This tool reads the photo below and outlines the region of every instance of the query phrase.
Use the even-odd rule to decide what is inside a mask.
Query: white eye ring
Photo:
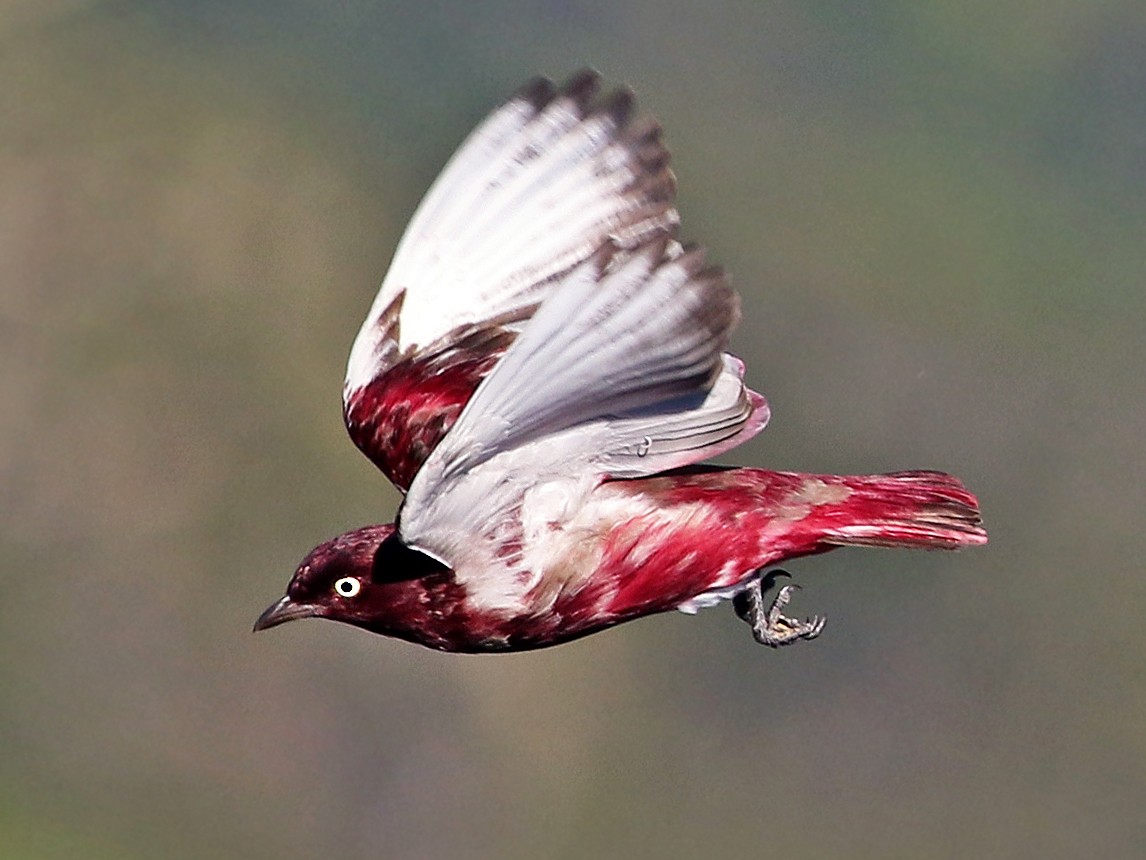
[[[353,577],[344,577],[337,580],[334,584],[334,590],[339,596],[349,598],[354,597],[361,591],[361,582],[357,579]]]

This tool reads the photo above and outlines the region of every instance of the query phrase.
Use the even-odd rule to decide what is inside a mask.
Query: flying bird
[[[345,424],[354,443],[404,494],[395,522],[354,529],[318,546],[302,560],[283,597],[258,617],[256,631],[306,616],[330,619],[448,652],[508,652],[555,645],[646,615],[674,609],[690,612],[728,598],[760,643],[777,646],[819,635],[824,621],[784,616],[794,584],[766,599],[781,572],[764,570],[788,559],[847,546],[953,549],[987,542],[975,497],[954,477],[934,470],[847,477],[701,465],[760,433],[770,417],[765,398],[744,385],[744,364],[726,351],[740,306],[721,269],[707,265],[703,249],[679,243],[674,179],[658,123],[636,111],[630,90],[602,91],[597,73],[584,70],[559,88],[544,78],[529,83],[481,123],[450,160],[414,214],[350,352],[343,394]]]

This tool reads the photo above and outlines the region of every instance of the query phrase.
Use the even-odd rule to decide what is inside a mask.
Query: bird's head
[[[303,559],[287,587],[286,595],[269,607],[255,622],[254,630],[259,631],[299,618],[316,617],[339,621],[379,632],[388,632],[416,609],[416,602],[424,589],[417,584],[420,579],[436,574],[440,577],[448,575],[449,569],[425,555],[407,548],[398,540],[394,524],[364,527],[341,535],[318,546]]]

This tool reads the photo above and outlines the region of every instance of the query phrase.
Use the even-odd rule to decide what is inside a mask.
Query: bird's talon
[[[764,611],[763,595],[774,583],[777,575],[789,576],[785,571],[773,571],[750,585],[735,598],[734,607],[737,615],[752,627],[754,637],[762,644],[774,647],[790,644],[798,639],[813,639],[821,634],[826,620],[820,616],[813,616],[803,621],[785,616],[781,612],[789,602],[793,592],[801,587],[797,584],[789,583],[780,588],[770,606]]]

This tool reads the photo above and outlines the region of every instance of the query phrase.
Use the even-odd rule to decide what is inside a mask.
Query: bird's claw
[[[825,621],[824,617],[814,616],[803,621],[784,616],[781,612],[790,601],[792,593],[800,587],[794,583],[782,586],[768,608],[764,608],[764,594],[773,587],[778,576],[790,576],[784,570],[774,570],[750,585],[734,597],[733,605],[737,615],[751,626],[755,639],[760,643],[774,648],[789,644],[799,639],[813,639],[822,632]]]

